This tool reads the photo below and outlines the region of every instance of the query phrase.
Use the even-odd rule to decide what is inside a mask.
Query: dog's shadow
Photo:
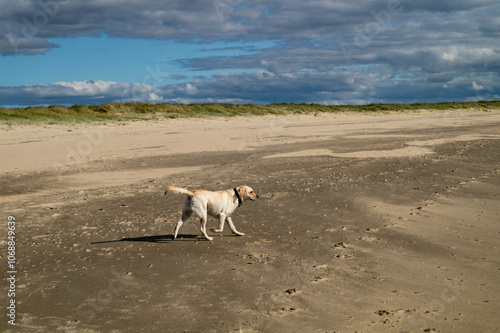
[[[169,243],[174,241],[171,234],[166,235],[146,236],[139,237],[125,238],[114,240],[93,242],[89,243],[93,245],[96,244],[102,244],[120,242],[139,242],[162,243]],[[175,242],[188,241],[192,241],[205,240],[204,238],[199,236],[200,235],[179,234],[175,240]]]

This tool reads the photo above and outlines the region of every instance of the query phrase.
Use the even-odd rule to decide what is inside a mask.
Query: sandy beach
[[[0,293],[4,314],[0,324],[1,332],[452,332],[497,332],[500,328],[500,217],[500,110],[467,110],[423,111],[410,113],[358,113],[166,120],[143,122],[72,125],[34,125],[0,129],[0,177],[2,216],[0,245],[7,250],[8,216],[16,220],[16,270],[15,297],[7,297],[7,282]],[[205,241],[194,218],[184,225],[177,240],[171,241],[171,234],[179,218],[183,196],[162,195],[168,186],[213,190],[229,189],[242,184],[250,186],[261,196],[257,202],[246,202],[233,213],[233,221],[243,237],[233,236],[228,227],[212,241]],[[9,300],[16,299],[15,327],[8,323]],[[7,279],[7,251],[2,250],[2,280]],[[218,222],[210,218],[207,229],[215,228]]]

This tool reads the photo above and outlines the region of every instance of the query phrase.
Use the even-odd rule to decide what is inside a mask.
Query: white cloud
[[[472,88],[475,90],[485,90],[486,88],[484,86],[480,85],[475,82],[472,82]]]
[[[198,89],[190,83],[187,83],[186,86],[185,90],[188,95],[195,95],[197,93]]]
[[[133,101],[150,102],[154,103],[163,101],[163,98],[156,93],[157,89],[150,85],[146,84],[134,84],[103,81],[88,81],[58,82],[50,84],[40,85],[25,85],[17,87],[0,87],[0,99],[4,105],[49,105],[53,104],[62,105],[85,104],[100,104],[108,102],[124,102]]]

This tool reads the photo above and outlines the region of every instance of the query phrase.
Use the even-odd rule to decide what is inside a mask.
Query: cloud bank
[[[216,41],[278,41],[276,46],[233,56],[190,57],[175,63],[186,71],[195,70],[218,72],[191,82],[157,87],[146,84],[125,84],[95,81],[12,87],[0,87],[1,105],[12,105],[64,103],[92,103],[133,100],[183,102],[271,103],[276,102],[343,104],[458,101],[499,98],[500,90],[500,4],[496,1],[366,0],[354,1],[254,1],[220,0],[210,1],[102,0],[78,1],[74,0],[20,1],[0,0],[0,53],[5,56],[33,55],[46,53],[58,47],[50,38],[89,36],[174,40],[209,44]]]

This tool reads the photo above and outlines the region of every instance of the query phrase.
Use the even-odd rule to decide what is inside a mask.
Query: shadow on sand
[[[93,245],[96,244],[102,244],[118,242],[140,242],[163,243],[169,243],[173,241],[171,233],[167,235],[148,236],[129,238],[124,238],[116,240],[93,242],[89,243]],[[175,240],[175,242],[184,241],[191,241],[206,240],[202,236],[196,235],[179,234]]]

